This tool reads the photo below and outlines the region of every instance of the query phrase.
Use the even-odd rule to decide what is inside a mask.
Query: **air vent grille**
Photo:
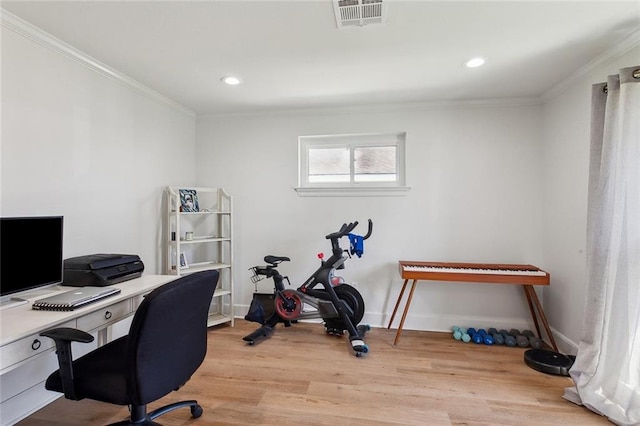
[[[377,24],[385,22],[386,16],[386,3],[383,3],[383,0],[334,0],[334,7],[336,16],[336,20],[338,28],[350,26],[362,26],[370,24]]]

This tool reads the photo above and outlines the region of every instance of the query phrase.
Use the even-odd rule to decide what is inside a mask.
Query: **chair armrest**
[[[90,334],[78,329],[62,327],[58,328],[49,330],[40,333],[41,336],[48,337],[52,339],[57,342],[58,340],[67,341],[71,342],[72,341],[83,343],[89,343],[93,341],[94,337]]]
[[[74,400],[78,400],[77,395],[75,390],[73,368],[73,362],[71,346],[71,342],[89,343],[95,340],[93,336],[81,330],[62,327],[45,331],[39,334],[42,336],[48,337],[54,340],[56,347],[56,351],[59,367],[59,372],[65,397]]]

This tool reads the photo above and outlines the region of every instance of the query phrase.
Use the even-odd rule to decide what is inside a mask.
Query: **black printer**
[[[64,274],[63,285],[76,287],[91,286],[105,286],[115,284],[140,277],[144,269],[144,265],[138,255],[118,254],[94,254],[66,259],[64,261]]]

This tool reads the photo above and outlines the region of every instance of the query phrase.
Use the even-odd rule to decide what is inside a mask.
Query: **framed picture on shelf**
[[[189,266],[187,261],[186,256],[184,252],[181,252],[179,257],[179,261],[180,269],[187,269]]]
[[[180,208],[182,212],[199,212],[199,207],[197,194],[196,190],[190,189],[180,189],[179,192],[181,207]]]

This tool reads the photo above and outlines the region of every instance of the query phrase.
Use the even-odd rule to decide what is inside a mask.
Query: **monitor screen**
[[[61,283],[63,278],[63,216],[55,217],[28,217],[0,218],[0,296],[11,294],[38,287]]]

